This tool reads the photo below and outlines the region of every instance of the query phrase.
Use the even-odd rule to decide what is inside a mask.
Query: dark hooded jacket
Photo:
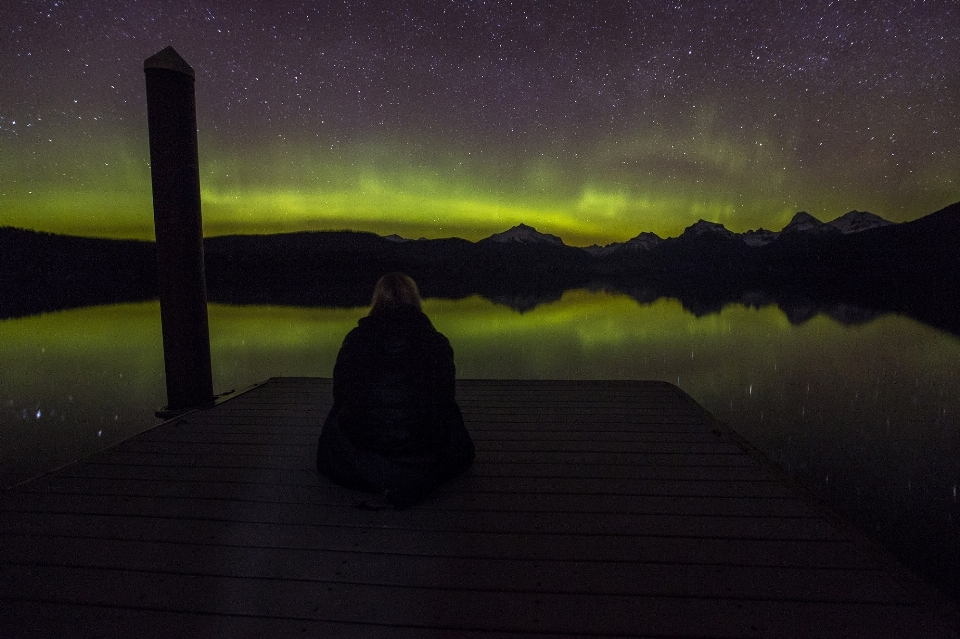
[[[345,338],[334,368],[334,409],[344,434],[356,447],[390,456],[414,455],[439,451],[447,444],[454,421],[462,428],[462,417],[455,400],[455,368],[452,349],[447,338],[437,331],[423,312],[409,305],[396,308],[386,308],[375,314],[361,318],[357,326]]]

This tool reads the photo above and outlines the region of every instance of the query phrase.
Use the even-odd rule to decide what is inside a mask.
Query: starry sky
[[[738,232],[762,227],[779,231],[801,209],[827,222],[852,209],[867,210],[897,222],[915,219],[960,199],[960,6],[955,0],[869,1],[507,1],[461,0],[234,1],[4,0],[0,5],[0,224],[92,236],[149,238],[153,235],[143,60],[170,44],[195,68],[204,226],[206,235],[350,228],[411,237],[462,237],[475,240],[523,222],[577,245],[625,240],[645,230],[672,237],[702,217]]]

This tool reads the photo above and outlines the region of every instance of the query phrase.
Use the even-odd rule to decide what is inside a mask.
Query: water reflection
[[[6,485],[40,471],[61,465],[123,439],[156,423],[151,409],[161,405],[164,393],[158,304],[147,303],[86,308],[0,322],[0,398],[2,405],[0,416],[0,480]]]
[[[821,313],[798,325],[776,306],[726,306],[719,312],[697,318],[678,301],[665,299],[643,304],[625,295],[580,290],[567,292],[554,302],[525,305],[525,313],[481,297],[452,300],[427,299],[425,309],[453,344],[460,377],[624,379],[663,379],[679,385],[718,417],[727,422],[864,529],[874,533],[915,568],[955,594],[960,593],[960,551],[954,541],[960,536],[960,431],[959,426],[960,338],[908,319],[890,314],[849,326]],[[158,306],[155,302],[83,309],[0,322],[0,386],[2,390],[2,472],[5,483],[93,451],[156,424],[151,411],[165,403]],[[210,305],[210,319],[215,391],[221,392],[280,375],[330,376],[341,341],[366,309]]]

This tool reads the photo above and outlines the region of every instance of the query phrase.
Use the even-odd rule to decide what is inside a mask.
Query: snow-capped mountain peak
[[[503,232],[494,234],[486,239],[498,242],[515,242],[527,244],[542,243],[563,246],[564,244],[560,237],[550,234],[542,233],[531,227],[521,223]]]
[[[824,223],[807,212],[802,211],[795,214],[791,221],[783,228],[782,233],[805,232],[818,232],[824,227]]]
[[[706,236],[717,236],[727,238],[731,238],[735,236],[733,232],[725,228],[722,224],[706,221],[701,219],[691,226],[686,228],[680,237],[688,237],[692,238]]]
[[[650,232],[643,232],[638,235],[624,242],[614,242],[605,246],[593,245],[586,247],[582,249],[594,255],[603,257],[615,253],[625,251],[642,252],[649,251],[663,242],[663,239],[654,233]]]
[[[623,245],[635,250],[649,250],[663,242],[662,238],[656,234],[651,232],[643,232],[638,235],[626,241]]]
[[[853,210],[834,220],[827,225],[836,228],[843,234],[857,233],[868,229],[891,225],[892,223],[874,214],[868,212]]]

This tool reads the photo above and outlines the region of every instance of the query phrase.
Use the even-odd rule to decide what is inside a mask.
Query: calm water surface
[[[853,327],[820,315],[797,327],[777,308],[728,307],[720,313],[697,318],[669,299],[642,306],[628,297],[573,290],[558,301],[521,313],[478,297],[458,301],[428,300],[424,308],[453,344],[460,378],[662,379],[677,384],[870,535],[878,539],[920,573],[960,600],[960,419],[960,339],[905,318],[890,315]],[[157,424],[152,411],[165,403],[158,303],[80,309],[0,322],[0,481],[8,485],[106,446]],[[330,376],[340,341],[367,309],[210,306],[215,391],[238,389],[274,375]]]

